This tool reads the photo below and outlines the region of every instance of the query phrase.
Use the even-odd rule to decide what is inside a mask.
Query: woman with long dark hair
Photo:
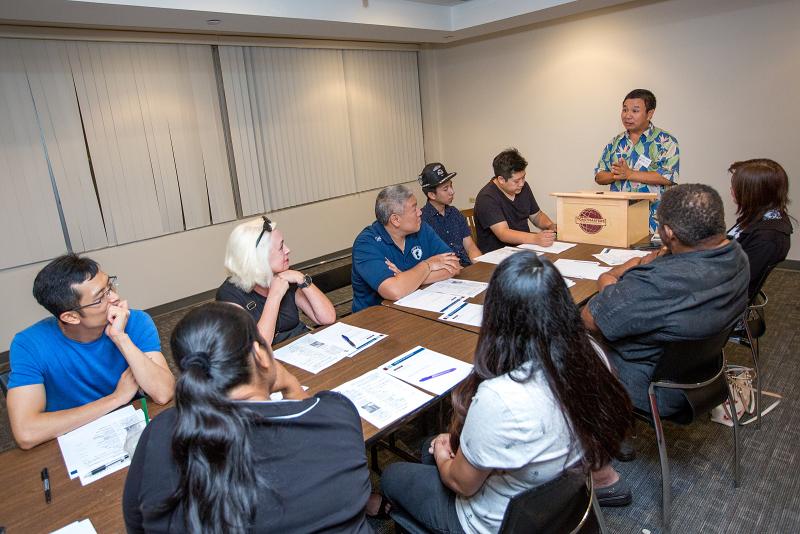
[[[737,207],[737,217],[735,226],[728,231],[728,236],[738,241],[747,255],[750,263],[750,280],[748,295],[750,299],[754,297],[769,270],[787,257],[791,242],[792,226],[787,209],[789,203],[788,194],[789,183],[787,174],[781,165],[770,159],[761,158],[735,162],[730,166],[731,180],[731,192]]]
[[[124,519],[129,532],[190,532],[194,533],[285,532],[370,532],[363,513],[370,489],[360,418],[351,402],[337,393],[323,392],[309,398],[295,378],[276,361],[247,311],[227,303],[211,303],[190,311],[176,326],[171,338],[171,350],[182,371],[176,387],[175,406],[153,419],[141,436],[126,481],[123,502]],[[281,392],[285,401],[270,401],[270,393]]]
[[[391,505],[401,508],[426,527],[436,532],[497,532],[511,496],[551,480],[571,466],[581,463],[586,470],[597,470],[609,464],[629,426],[631,408],[626,392],[590,346],[589,338],[561,275],[548,260],[538,258],[534,252],[520,252],[502,261],[491,278],[485,299],[483,319],[471,375],[452,393],[454,412],[449,434],[441,434],[423,446],[423,464],[394,463],[385,470],[380,484]]]

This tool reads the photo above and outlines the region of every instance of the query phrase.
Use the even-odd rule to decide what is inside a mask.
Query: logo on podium
[[[597,209],[593,208],[585,208],[578,213],[575,218],[575,222],[582,231],[588,234],[595,234],[599,232],[607,225],[607,221]]]

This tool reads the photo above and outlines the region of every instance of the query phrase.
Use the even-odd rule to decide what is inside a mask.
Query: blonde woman
[[[278,343],[303,333],[308,330],[300,320],[298,308],[317,324],[322,325],[332,324],[337,319],[332,302],[313,284],[311,276],[289,268],[289,249],[285,244],[282,232],[276,229],[276,224],[263,215],[261,220],[253,220],[238,225],[232,232],[228,240],[225,259],[225,265],[230,277],[217,289],[216,300],[236,304],[244,308],[256,321],[259,332],[263,338],[272,344]]]

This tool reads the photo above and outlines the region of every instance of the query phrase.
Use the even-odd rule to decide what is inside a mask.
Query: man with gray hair
[[[375,204],[376,220],[358,235],[353,246],[352,286],[353,290],[353,312],[378,304],[384,299],[397,300],[413,292],[422,285],[446,279],[460,272],[461,268],[458,258],[433,230],[421,220],[421,211],[411,190],[401,184],[385,187],[378,195]]]

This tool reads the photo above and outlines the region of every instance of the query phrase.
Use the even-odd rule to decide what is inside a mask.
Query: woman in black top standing
[[[128,473],[123,498],[123,509],[127,532],[190,532],[194,533],[285,532],[371,532],[363,512],[371,488],[359,415],[352,403],[340,394],[323,391],[310,398],[295,379],[273,357],[251,317],[241,308],[225,303],[211,303],[189,312],[177,325],[171,336],[171,348],[182,373],[176,384],[175,407],[157,415],[142,433]],[[270,393],[281,392],[286,400],[270,401]]]
[[[750,264],[750,280],[748,296],[752,300],[772,267],[786,258],[790,248],[792,225],[787,211],[788,199],[788,176],[782,166],[773,160],[762,158],[736,162],[730,166],[732,195],[737,207],[737,218],[735,226],[728,231],[728,236],[737,240],[747,254]]]
[[[230,277],[217,289],[216,300],[233,303],[245,308],[257,323],[259,331],[267,342],[274,344],[299,335],[307,331],[305,325],[300,321],[298,307],[315,323],[321,325],[333,324],[337,317],[332,303],[313,283],[311,277],[296,270],[289,269],[289,249],[285,244],[282,232],[276,229],[276,224],[264,217],[240,224],[232,232],[228,240],[225,259],[225,265]]]

